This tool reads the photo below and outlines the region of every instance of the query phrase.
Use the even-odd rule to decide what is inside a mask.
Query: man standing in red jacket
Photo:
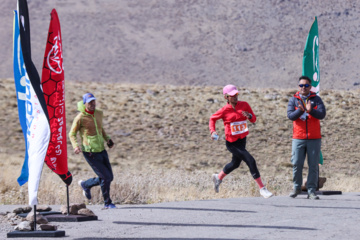
[[[307,182],[308,198],[314,200],[320,199],[315,192],[317,188],[321,145],[321,137],[320,120],[325,118],[326,114],[326,109],[320,97],[316,95],[316,93],[310,91],[311,87],[311,79],[305,76],[301,76],[299,79],[299,90],[289,101],[287,111],[288,118],[293,121],[292,159],[291,159],[293,166],[293,181],[294,187],[289,196],[294,198],[301,192],[302,178],[302,171],[306,155],[307,155],[309,168]]]

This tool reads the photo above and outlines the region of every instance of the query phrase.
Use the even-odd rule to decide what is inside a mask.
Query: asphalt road
[[[340,195],[319,195],[321,200],[308,200],[303,194],[294,199],[284,196],[277,196],[267,199],[259,197],[179,202],[174,202],[144,205],[122,205],[115,209],[102,210],[102,205],[92,205],[86,206],[99,216],[97,221],[77,222],[52,222],[59,226],[59,230],[65,230],[65,239],[228,239],[332,239],[360,239],[360,230],[358,224],[360,209],[360,193],[344,193]],[[15,206],[1,205],[0,211],[12,210]],[[6,233],[2,233],[0,237],[6,238]],[[53,206],[53,210],[57,210],[58,206]]]

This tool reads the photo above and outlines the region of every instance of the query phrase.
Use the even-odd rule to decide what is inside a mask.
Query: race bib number
[[[232,135],[236,135],[241,134],[247,132],[248,132],[247,122],[246,120],[244,121],[230,123],[231,133]]]

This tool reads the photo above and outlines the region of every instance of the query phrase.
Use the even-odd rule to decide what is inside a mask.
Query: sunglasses
[[[311,85],[308,84],[299,84],[299,87],[302,88],[304,87],[307,88]]]
[[[236,95],[228,95],[226,96],[233,97],[238,96],[238,93],[234,94]]]

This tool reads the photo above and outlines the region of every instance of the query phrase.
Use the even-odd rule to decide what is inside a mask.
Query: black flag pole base
[[[69,215],[63,214],[60,212],[52,211],[48,211],[50,212],[37,212],[40,214],[44,216],[50,222],[78,222],[89,221],[98,220],[98,218],[97,216],[93,216],[75,215]],[[17,215],[26,218],[26,216],[29,214],[27,213],[22,213]]]
[[[325,190],[321,191],[317,191],[315,192],[319,195],[341,195],[342,193],[342,191],[330,191]]]
[[[52,231],[45,231],[38,230],[34,231],[15,231],[7,233],[7,238],[27,238],[44,237],[64,237],[65,235],[65,231],[60,230]]]
[[[44,216],[47,217],[47,215],[59,214],[63,214],[61,212],[57,211],[46,211],[42,212],[38,212],[36,213]],[[18,213],[20,214],[16,214],[19,216],[25,218],[27,217],[28,213]]]
[[[341,195],[342,193],[342,191],[333,191],[323,190],[319,190],[315,192],[318,195]],[[302,194],[307,194],[307,191],[306,190],[302,190]]]
[[[46,218],[47,218],[49,222],[76,222],[91,221],[98,220],[98,218],[97,216],[93,216],[75,215],[69,215],[57,214],[53,214],[51,215],[47,215]]]

